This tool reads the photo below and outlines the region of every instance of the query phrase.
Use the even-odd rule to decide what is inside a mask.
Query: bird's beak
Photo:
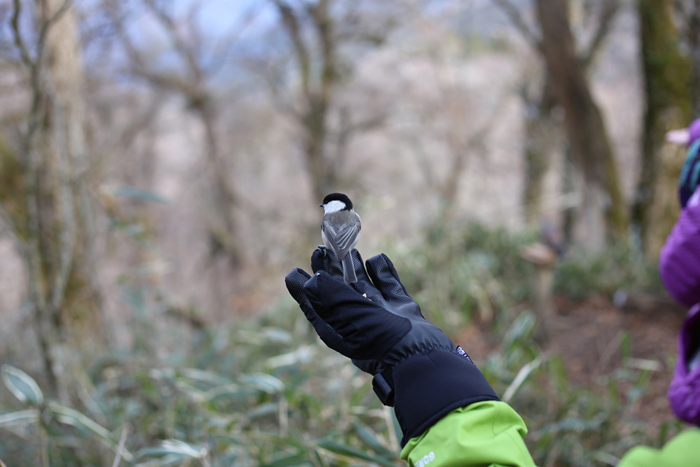
[[[324,204],[320,204],[319,207],[324,207]]]

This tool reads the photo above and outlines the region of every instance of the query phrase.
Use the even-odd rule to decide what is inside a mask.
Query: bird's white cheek
[[[331,201],[323,206],[324,207],[324,211],[326,214],[335,212],[343,210],[346,206],[343,202],[336,200],[332,201]]]

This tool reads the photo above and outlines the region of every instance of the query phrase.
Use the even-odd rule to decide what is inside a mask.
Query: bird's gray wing
[[[342,261],[354,245],[361,228],[360,222],[356,222],[352,224],[340,225],[328,223],[323,223],[322,228],[325,235],[339,261]]]

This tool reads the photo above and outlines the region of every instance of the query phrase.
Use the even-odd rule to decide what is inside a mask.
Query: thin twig
[[[272,0],[276,5],[282,19],[282,23],[292,41],[300,70],[302,87],[305,96],[308,96],[310,91],[310,84],[311,62],[308,49],[303,40],[299,22],[291,7],[285,3],[279,0]]]
[[[21,13],[21,5],[20,0],[13,0],[13,12],[11,20],[11,24],[14,35],[14,43],[20,51],[21,56],[24,63],[29,66],[33,66],[34,63],[29,54],[19,28],[19,17]]]
[[[603,5],[597,22],[598,26],[589,45],[586,50],[582,55],[581,60],[584,69],[588,69],[600,50],[602,45],[609,34],[613,23],[619,10],[621,5],[619,0],[606,0]]]
[[[124,426],[120,439],[118,447],[116,454],[116,456],[112,465],[112,467],[118,467],[121,460],[122,454],[127,436],[127,434],[128,430],[126,426]]]
[[[541,51],[542,49],[542,38],[527,25],[523,19],[523,16],[519,9],[509,0],[493,0],[496,5],[505,13],[509,20],[516,28],[527,42],[534,48]]]
[[[197,56],[200,55],[198,50],[194,50],[195,46],[188,46],[193,42],[184,39],[179,32],[174,18],[166,12],[164,8],[158,6],[154,0],[144,0],[145,4],[154,14],[168,34],[178,54],[184,59],[188,66],[191,76],[200,84],[202,80],[201,68],[198,63]],[[197,30],[195,21],[191,20],[190,25],[193,32]]]

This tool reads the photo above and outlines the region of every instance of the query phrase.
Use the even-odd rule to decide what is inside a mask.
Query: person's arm
[[[661,251],[659,262],[659,269],[660,275],[668,292],[681,304],[690,307],[700,302],[700,119],[696,119],[687,130],[683,130],[687,138],[686,144],[690,144],[684,165],[679,176],[678,187],[681,212],[678,220]]]
[[[674,467],[678,466],[689,467],[700,467],[700,455],[698,449],[700,445],[700,429],[694,429],[683,432],[675,437],[659,450],[644,446],[640,446],[632,449],[623,457],[617,467]]]
[[[668,292],[680,303],[688,307],[700,302],[700,189],[696,189],[694,194],[682,210],[678,220],[661,251],[659,262],[659,273]]]
[[[317,250],[312,257],[313,277],[299,268],[292,271],[285,280],[288,289],[320,337],[329,347],[350,358],[359,369],[374,375],[373,388],[383,404],[393,406],[403,434],[401,455],[411,465],[423,467],[430,463],[436,466],[535,466],[523,440],[526,431],[525,424],[513,409],[499,399],[482,374],[463,350],[455,345],[442,331],[424,318],[417,304],[406,292],[391,261],[384,255],[377,255],[366,262],[367,272],[356,249],[351,252],[359,281],[350,285],[342,282],[342,269],[330,251]]]
[[[524,422],[520,417],[508,404],[498,401],[486,401],[472,404],[466,407],[455,410],[444,417],[421,435],[411,439],[402,450],[401,457],[412,467],[444,467],[453,466],[457,467],[486,466],[534,467],[534,462],[524,443],[523,438],[527,432]]]

